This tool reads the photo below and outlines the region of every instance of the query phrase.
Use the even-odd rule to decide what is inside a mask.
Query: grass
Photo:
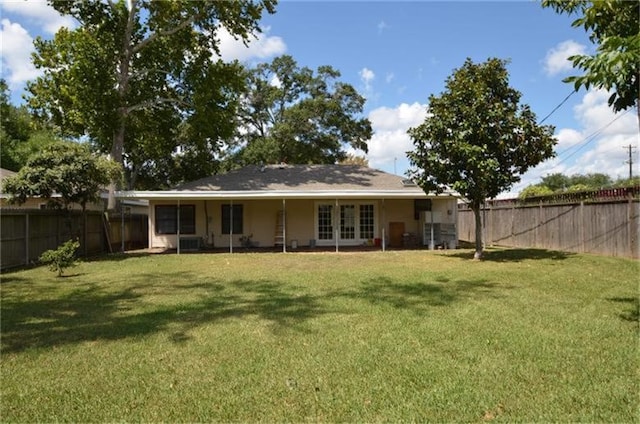
[[[2,422],[228,421],[241,422],[380,422],[415,421],[460,422],[507,421],[638,422],[638,261],[535,250],[490,250],[484,262],[471,261],[471,250],[441,252],[279,253],[114,256],[80,264],[69,277],[57,278],[43,267],[1,275]]]

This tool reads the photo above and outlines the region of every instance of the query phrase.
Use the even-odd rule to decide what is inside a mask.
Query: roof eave
[[[124,191],[116,192],[116,197],[122,199],[172,200],[177,199],[187,199],[192,200],[203,199],[251,199],[255,200],[264,199],[332,199],[339,198],[362,199],[404,199],[427,198],[460,197],[456,193],[450,192],[439,194],[431,193],[427,195],[423,190],[368,190],[308,191],[282,190],[242,191],[199,191],[177,190],[169,190],[167,191]]]

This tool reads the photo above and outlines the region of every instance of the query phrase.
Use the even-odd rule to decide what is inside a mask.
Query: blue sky
[[[401,2],[369,1],[283,1],[279,3],[275,14],[265,16],[262,21],[263,30],[247,48],[224,33],[220,34],[223,59],[238,59],[250,65],[284,54],[292,55],[300,66],[314,68],[329,64],[341,72],[341,80],[350,83],[367,98],[364,114],[372,121],[374,132],[367,156],[371,166],[402,175],[409,166],[405,154],[412,146],[405,130],[420,123],[425,119],[429,94],[439,95],[444,88],[445,79],[469,57],[478,63],[492,56],[509,60],[510,84],[522,93],[522,102],[529,104],[540,120],[550,113],[572,92],[572,86],[562,82],[563,78],[575,74],[567,57],[572,54],[593,52],[594,48],[583,29],[571,27],[572,17],[557,14],[533,1],[452,1],[446,2],[424,1]],[[557,172],[568,174],[602,172],[615,178],[628,176],[626,145],[640,146],[636,109],[615,115],[606,104],[607,92],[582,90],[573,95],[544,122],[556,126],[558,156],[540,165],[523,176],[522,181],[501,197],[515,194],[527,185],[539,182],[542,176]],[[75,25],[71,20],[59,16],[42,1],[6,0],[0,5],[2,40],[2,77],[9,82],[15,103],[19,101],[25,81],[38,75],[28,61],[34,36],[50,37],[62,25]],[[638,174],[639,155],[637,147],[634,152],[634,175]]]

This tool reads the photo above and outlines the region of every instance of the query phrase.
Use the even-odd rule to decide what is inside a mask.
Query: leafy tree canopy
[[[632,179],[621,179],[614,181],[609,175],[601,173],[579,174],[574,174],[570,176],[560,173],[554,173],[546,176],[542,177],[540,183],[528,186],[519,193],[519,198],[556,194],[566,192],[574,192],[588,190],[597,190],[615,187],[620,187],[631,186],[638,183],[638,178]]]
[[[48,116],[67,134],[73,136],[87,136],[104,152],[109,152],[115,161],[127,166],[129,177],[161,175],[169,158],[177,146],[171,141],[179,139],[186,132],[195,138],[181,138],[194,141],[187,150],[197,155],[201,164],[211,148],[218,148],[222,141],[233,133],[234,103],[242,83],[237,64],[226,64],[211,58],[218,50],[218,31],[224,27],[233,35],[246,40],[259,29],[259,21],[263,11],[274,12],[275,0],[200,1],[103,0],[49,0],[53,7],[62,14],[75,18],[80,24],[76,30],[61,28],[51,40],[35,39],[34,65],[44,71],[44,75],[28,85],[30,93],[29,106],[40,115]]]
[[[576,91],[583,86],[587,89],[591,86],[614,91],[608,101],[615,111],[623,110],[638,104],[640,100],[639,88],[640,82],[640,2],[625,0],[543,0],[542,7],[550,7],[558,13],[574,14],[579,17],[571,23],[575,27],[582,27],[589,32],[590,40],[598,46],[594,55],[576,55],[569,58],[575,67],[584,71],[584,75],[568,77],[565,81],[574,83]]]
[[[365,100],[351,85],[338,81],[341,73],[329,66],[320,66],[315,72],[307,67],[299,67],[291,56],[284,55],[267,64],[261,64],[247,73],[247,83],[248,91],[242,102],[240,110],[240,127],[239,138],[242,147],[238,151],[235,159],[242,164],[275,163],[282,162],[302,164],[311,163],[335,163],[346,158],[346,145],[367,152],[367,142],[373,133],[369,119],[358,117],[362,112]]]
[[[32,156],[24,167],[15,175],[6,179],[3,184],[3,191],[11,196],[9,202],[21,204],[31,197],[39,197],[47,200],[52,206],[66,209],[73,203],[79,204],[85,210],[87,203],[98,201],[102,190],[111,181],[118,178],[120,174],[120,166],[113,161],[93,155],[86,145],[70,142],[61,142],[47,146],[41,151]]]
[[[448,188],[455,190],[468,200],[476,218],[476,258],[482,257],[482,240],[480,214],[480,208],[486,198],[493,198],[516,183],[528,169],[553,156],[553,148],[556,142],[552,135],[554,130],[552,126],[541,126],[537,124],[535,115],[528,106],[520,104],[521,93],[509,86],[506,61],[493,58],[477,65],[469,59],[446,80],[446,90],[439,96],[430,95],[428,116],[422,124],[408,131],[415,148],[408,155],[412,168],[408,174],[427,192],[433,191],[440,192]]]
[[[47,145],[59,141],[59,138],[54,135],[53,131],[42,125],[37,125],[32,119],[27,108],[23,106],[14,106],[9,102],[10,94],[5,80],[0,80],[0,167],[13,171],[17,171],[26,164],[28,157],[32,154],[40,150]]]

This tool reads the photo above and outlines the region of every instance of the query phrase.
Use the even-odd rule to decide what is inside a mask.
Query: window
[[[177,234],[177,214],[178,210],[177,205],[155,205],[155,230],[156,234]],[[180,205],[180,234],[195,234],[196,230],[195,219],[195,205]]]
[[[318,238],[321,240],[329,240],[333,239],[333,227],[332,223],[333,219],[333,206],[326,204],[318,205]]]
[[[375,205],[371,203],[361,203],[357,202],[341,204],[337,206],[329,203],[322,203],[318,202],[316,205],[316,237],[321,241],[334,241],[336,236],[345,241],[360,242],[373,239],[375,236]],[[335,234],[336,226],[340,234]]]
[[[360,219],[359,223],[360,239],[374,239],[374,204],[361,204],[360,207]]]
[[[340,205],[340,235],[341,239],[355,239],[355,205]]]
[[[227,204],[223,204],[222,207],[221,214],[222,234],[243,234],[243,204],[233,205]]]

